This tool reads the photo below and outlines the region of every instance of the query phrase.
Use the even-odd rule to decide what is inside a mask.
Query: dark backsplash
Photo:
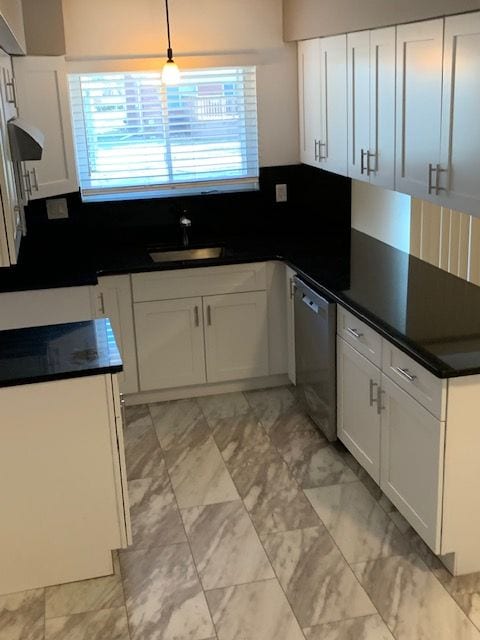
[[[289,165],[260,168],[260,187],[259,191],[181,197],[94,203],[82,203],[79,193],[66,194],[70,219],[48,221],[45,200],[32,201],[26,209],[28,237],[30,242],[35,241],[35,237],[56,236],[71,233],[73,228],[97,240],[122,238],[123,242],[149,241],[154,242],[169,235],[171,229],[177,231],[179,218],[185,209],[192,222],[192,234],[198,233],[205,238],[211,229],[217,237],[223,233],[239,235],[263,235],[304,232],[308,236],[324,232],[343,233],[350,230],[351,184],[350,179],[304,165]],[[275,184],[287,183],[288,201],[284,203],[275,203]]]

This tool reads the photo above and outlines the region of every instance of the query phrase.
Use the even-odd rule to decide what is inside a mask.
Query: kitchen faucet
[[[187,248],[189,244],[188,230],[191,225],[192,224],[190,219],[186,217],[185,212],[186,214],[186,209],[183,213],[182,217],[180,218],[179,223],[181,226],[183,230],[183,244],[185,248]]]

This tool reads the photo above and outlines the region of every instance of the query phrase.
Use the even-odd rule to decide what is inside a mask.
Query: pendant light
[[[168,0],[165,0],[167,30],[168,41],[167,58],[162,70],[162,82],[166,85],[174,85],[179,83],[180,79],[180,71],[173,59],[173,54],[171,46],[169,14]]]

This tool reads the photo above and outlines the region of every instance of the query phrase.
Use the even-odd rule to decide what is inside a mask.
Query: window
[[[180,84],[173,86],[162,85],[160,72],[99,73],[77,74],[69,76],[77,164],[83,200],[110,200],[258,188],[258,152],[255,71],[253,67],[183,71]]]

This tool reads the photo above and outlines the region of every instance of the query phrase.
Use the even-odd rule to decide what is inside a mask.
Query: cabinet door
[[[394,190],[395,174],[395,88],[396,66],[396,30],[394,26],[389,28],[374,30],[370,32],[370,134],[369,155],[367,159],[367,172],[369,176],[370,184]]]
[[[322,60],[321,73],[322,105],[322,138],[320,142],[319,156],[321,160],[321,167],[338,174],[347,175],[347,79],[347,64],[346,35],[340,35],[321,39],[321,50]]]
[[[293,280],[295,273],[288,265],[286,268],[286,290],[287,312],[287,346],[288,378],[292,384],[296,384],[295,357],[295,331],[294,308],[294,287]]]
[[[384,409],[382,415],[381,479],[380,484],[382,490],[436,554],[440,552],[443,482],[445,424],[436,418],[382,373],[382,381]]]
[[[300,126],[300,158],[303,163],[315,166],[320,166],[319,155],[319,146],[321,135],[321,81],[320,77],[321,69],[320,38],[298,42],[298,49],[299,106]]]
[[[17,92],[19,115],[39,128],[46,135],[43,155],[40,161],[26,163],[28,172],[27,185],[30,199],[42,198],[77,191],[78,187],[74,153],[65,59],[61,57],[26,56],[22,58],[16,58],[14,64]]]
[[[140,391],[144,391],[200,384],[206,382],[204,351],[204,344],[201,297],[176,300],[134,303],[134,313],[136,334]]]
[[[18,115],[17,110],[12,61],[10,56],[2,51],[0,51],[0,88],[1,98],[3,105],[5,118],[7,122]]]
[[[398,26],[397,32],[396,147],[396,190],[422,198],[435,198],[436,166],[439,161],[440,144],[442,86],[443,19]]]
[[[348,85],[348,166],[349,176],[355,179],[369,182],[369,178],[367,170],[367,155],[370,143],[370,31],[352,33],[347,35]]]
[[[97,317],[106,317],[110,319],[115,336],[123,361],[123,371],[118,376],[121,393],[138,393],[138,376],[137,369],[132,300],[130,279],[130,275],[100,277],[97,292]]]
[[[268,347],[266,291],[254,292],[203,297],[205,330],[207,382],[215,382],[263,376],[268,375]]]
[[[342,339],[337,337],[337,425],[338,437],[358,461],[368,472],[378,484],[380,477],[380,416],[378,406],[381,373],[377,368]]]
[[[480,146],[480,121],[478,115],[478,106],[480,102],[480,13],[448,17],[445,21],[444,81],[442,125],[441,164],[442,171],[439,177],[440,186],[447,189],[446,194],[442,189],[440,196],[442,202],[452,208],[480,216],[480,176],[478,154]]]

